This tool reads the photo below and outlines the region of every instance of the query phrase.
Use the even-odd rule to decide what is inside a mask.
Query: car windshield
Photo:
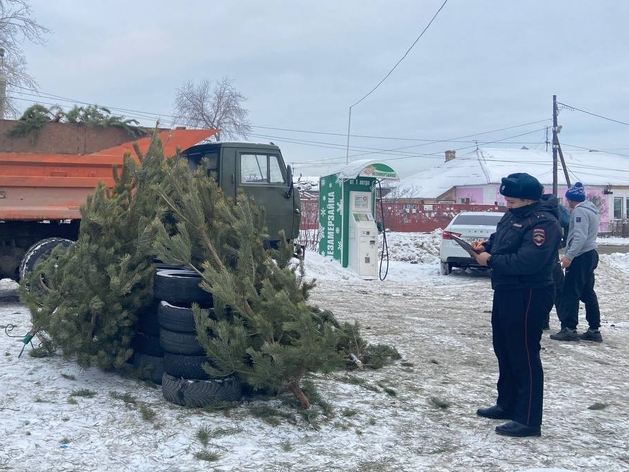
[[[492,226],[496,226],[502,217],[504,213],[487,213],[489,214],[477,215],[463,214],[459,214],[456,218],[452,223],[458,225],[471,225]]]

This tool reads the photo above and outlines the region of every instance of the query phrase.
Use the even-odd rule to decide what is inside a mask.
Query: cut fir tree
[[[207,179],[203,168],[192,174],[184,164],[174,167],[162,184],[161,197],[173,214],[178,223],[169,231],[161,219],[156,219],[153,226],[156,233],[155,249],[157,257],[169,264],[186,265],[202,276],[201,287],[213,294],[214,314],[212,319],[207,311],[194,306],[197,337],[213,364],[203,366],[210,376],[219,377],[235,374],[244,382],[256,389],[274,390],[289,389],[306,409],[310,405],[300,386],[302,378],[309,372],[328,372],[344,365],[344,353],[339,348],[340,324],[314,317],[314,310],[307,302],[309,293],[315,283],[305,281],[303,264],[290,264],[293,248],[281,233],[278,249],[265,249],[264,215],[259,207],[241,192],[235,202],[224,198],[220,189],[212,179]]]
[[[149,223],[162,210],[154,204],[157,199],[157,188],[154,182],[159,182],[166,171],[161,144],[154,139],[144,157],[136,147],[140,167],[130,156],[126,155],[120,172],[114,168],[114,188],[108,189],[100,183],[94,193],[81,208],[82,216],[79,239],[62,254],[53,251],[53,257],[37,266],[28,279],[22,282],[20,292],[22,300],[30,307],[34,328],[47,334],[53,346],[61,349],[65,356],[74,356],[82,367],[96,365],[109,371],[123,364],[133,353],[130,345],[139,310],[152,302],[153,259],[146,233]],[[29,290],[28,287],[41,287],[43,282],[45,290]]]
[[[137,150],[139,165],[127,155],[119,173],[114,169],[115,185],[112,190],[100,185],[82,209],[82,219],[79,238],[64,254],[56,253],[48,262],[41,263],[21,288],[21,295],[31,310],[35,327],[47,333],[54,345],[86,367],[93,365],[106,369],[118,368],[132,353],[131,344],[139,311],[153,302],[152,283],[155,271],[154,256],[169,264],[189,267],[202,277],[201,287],[212,294],[214,305],[213,315],[194,306],[197,337],[212,365],[204,365],[205,372],[218,379],[234,374],[242,381],[255,389],[277,391],[284,389],[292,391],[304,408],[311,406],[301,387],[301,380],[310,372],[328,372],[346,365],[350,356],[364,361],[370,349],[360,338],[358,326],[338,322],[332,313],[309,305],[308,296],[315,283],[305,280],[303,263],[291,263],[293,248],[280,233],[280,245],[274,249],[265,248],[266,231],[263,210],[241,192],[235,201],[225,197],[204,163],[192,172],[184,159],[164,159],[160,143],[155,139],[144,157]],[[26,289],[40,282],[45,273],[46,293]]]

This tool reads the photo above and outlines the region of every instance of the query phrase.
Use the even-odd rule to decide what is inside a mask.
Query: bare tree
[[[51,31],[32,18],[32,12],[28,0],[0,0],[0,47],[5,50],[3,64],[6,77],[8,90],[19,90],[24,88],[33,90],[37,88],[37,84],[34,78],[26,72],[27,62],[22,47],[24,40],[39,44],[44,44],[44,35]],[[9,98],[6,104],[7,115],[16,117],[18,113],[17,105]]]
[[[215,136],[217,140],[224,139],[235,139],[241,137],[246,138],[251,131],[251,126],[248,118],[248,111],[241,105],[247,99],[235,88],[231,79],[227,77],[223,77],[220,82],[213,83],[205,79],[197,85],[192,81],[186,82],[177,92],[174,105],[176,122],[184,124],[188,126],[215,129],[220,130]]]

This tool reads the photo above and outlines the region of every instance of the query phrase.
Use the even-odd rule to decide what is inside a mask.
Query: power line
[[[389,72],[377,85],[358,101],[349,107],[346,150],[346,164],[349,164],[349,153],[351,130],[351,119],[353,107],[360,103],[374,92],[393,72],[409,53],[415,45],[424,34],[436,18],[437,16],[444,7],[448,0],[445,0],[433,17],[411,46],[402,57]]]
[[[559,106],[560,105],[570,110],[577,111],[593,116],[609,121],[624,125],[629,126],[629,123],[618,120],[587,111],[559,102],[557,102]]]
[[[42,97],[48,99],[53,99],[85,105],[94,105],[95,103],[88,102],[39,91],[38,90],[10,83],[11,86],[20,89],[29,91],[35,93],[30,93],[18,91],[21,95]],[[155,113],[129,109],[112,106],[100,105],[110,109],[130,113],[136,116],[145,115],[141,118],[152,119],[159,117],[176,118],[172,115],[160,113]],[[39,101],[23,99],[27,101],[37,102]]]
[[[566,143],[563,143],[564,146],[574,147],[574,148],[586,150],[590,152],[604,152],[608,154],[615,155],[623,157],[628,157],[629,159],[629,155],[622,154],[609,151],[603,149],[599,149],[591,147],[584,147],[570,144]]]
[[[449,0],[445,0],[441,6],[434,15],[430,21],[413,43],[404,54],[401,58],[394,66],[386,75],[375,87],[359,100],[350,107],[350,108],[358,104],[373,93],[393,72],[398,66],[402,62],[428,29]]]
[[[531,132],[526,133],[506,138],[499,140],[482,143],[483,144],[490,144],[496,142],[503,141],[507,139],[511,139],[525,135],[532,134],[541,130],[542,129],[538,129]],[[458,137],[452,139],[461,139],[471,137],[480,136],[485,134],[489,134],[495,132],[502,131],[500,130],[491,130],[493,131],[486,132],[463,136]],[[421,144],[392,149],[388,151],[398,151],[413,148],[425,146],[429,144],[435,144],[433,143]],[[349,157],[357,157],[369,154],[371,153],[362,153],[360,154],[355,154]],[[474,146],[470,146],[454,149],[455,151],[477,146],[475,144]],[[502,130],[506,130],[516,128],[525,125],[516,126],[504,128]],[[443,140],[440,142],[450,142],[450,140]],[[547,119],[542,121],[548,121]]]
[[[355,137],[373,139],[422,141],[422,144],[392,149],[378,149],[385,153],[403,151],[401,150],[432,144],[447,143],[466,142],[461,140],[465,138],[480,136],[531,125],[549,121],[549,119],[545,119],[511,126],[467,135],[448,139],[433,139],[411,138],[392,137],[367,135],[351,135]],[[156,120],[162,117],[176,118],[172,115],[155,113],[112,106],[102,105],[106,108],[113,110],[118,110],[132,113],[127,116],[134,118]],[[336,136],[341,136],[345,137],[345,134],[308,130],[260,126],[252,126],[256,128],[294,132],[309,134],[316,134]],[[29,96],[41,96],[45,98],[52,98],[74,103],[89,105],[93,103],[39,91],[35,94],[20,92],[18,93]],[[11,98],[34,103],[39,103],[52,106],[59,106],[55,103],[16,97]],[[34,91],[35,90],[17,85],[18,88]],[[289,139],[287,138],[273,137],[270,139]],[[262,134],[257,136],[264,137]],[[329,145],[332,143],[323,143]]]
[[[418,153],[413,155],[398,157],[393,157],[386,159],[389,161],[399,160],[420,157],[439,158],[440,160],[444,156],[440,153],[432,153],[428,154]],[[544,131],[546,128],[540,128],[529,132],[503,138],[496,140],[477,143],[482,146],[499,142],[505,142],[510,139],[532,134],[540,131]],[[305,161],[300,164],[333,164],[333,161],[342,159],[346,156],[337,156],[337,157],[314,161]],[[351,157],[364,156],[362,155],[378,154],[373,152],[363,152],[365,153],[356,154]],[[475,145],[454,149],[455,151],[467,149],[477,146]],[[393,151],[392,149],[387,151]]]
[[[480,136],[493,133],[541,123],[549,121],[551,119],[545,119],[492,130],[449,139],[440,139],[410,138],[372,135],[350,135],[353,137],[360,138],[389,140],[412,141],[420,141],[424,143],[420,145],[460,142],[459,140],[470,137]],[[137,110],[105,105],[100,105],[106,108],[131,113],[130,117],[155,120],[162,117],[176,119],[174,115]],[[63,101],[87,105],[93,105],[94,103],[66,97],[45,92],[41,92],[31,88],[21,86],[14,84],[10,84],[14,87],[35,92],[34,94],[22,92],[17,92],[23,95],[57,99]],[[253,128],[292,132],[308,134],[314,134],[346,137],[345,133],[336,133],[319,131],[252,125]],[[45,102],[16,97],[12,98],[35,103],[40,103],[48,105],[58,105],[57,103]],[[400,148],[386,151],[396,151],[408,148]]]

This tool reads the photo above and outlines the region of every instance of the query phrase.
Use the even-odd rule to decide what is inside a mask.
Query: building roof
[[[529,150],[497,149],[484,148],[474,151],[402,179],[398,187],[402,189],[411,189],[414,197],[436,198],[456,186],[477,186],[489,184],[500,184],[501,178],[515,172],[525,172],[534,176],[546,187],[552,186],[552,152]],[[603,186],[608,185],[629,186],[629,158],[603,152],[591,151],[563,152],[571,182],[580,181],[586,186]],[[558,185],[566,185],[560,160],[558,174]]]

